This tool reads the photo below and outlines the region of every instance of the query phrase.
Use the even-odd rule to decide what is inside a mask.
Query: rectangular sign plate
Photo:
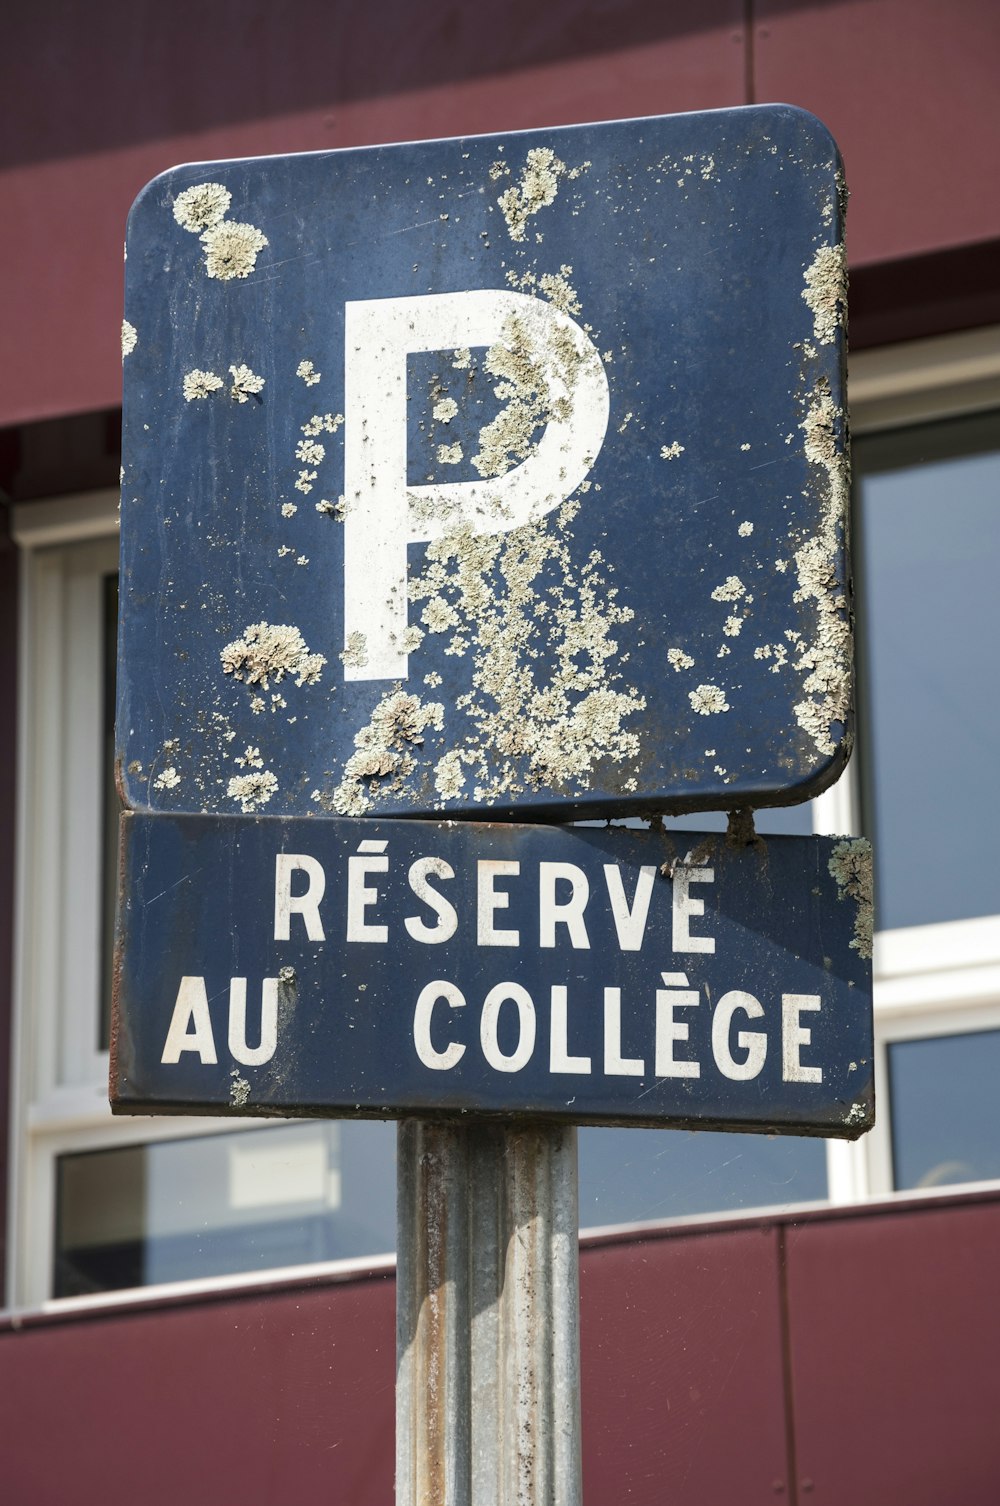
[[[582,1124],[662,1125],[856,1137],[872,1124],[871,867],[868,843],[836,838],[771,837],[740,846],[718,834],[374,820],[126,816],[122,817],[122,860],[111,1078],[115,1112],[386,1116],[421,1114],[532,1115]]]
[[[119,769],[127,805],[163,813],[538,816],[790,803],[815,793],[838,775],[850,743],[851,654],[846,546],[844,189],[834,141],[811,115],[770,106],[514,134],[178,167],[148,184],[133,209],[127,235]]]

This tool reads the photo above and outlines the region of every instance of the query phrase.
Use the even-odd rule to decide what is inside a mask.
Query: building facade
[[[120,416],[121,239],[129,204],[146,181],[173,164],[782,101],[818,114],[839,141],[848,180],[860,741],[846,777],[813,804],[760,820],[761,828],[871,835],[876,847],[877,1128],[858,1144],[630,1130],[581,1132],[581,1249],[584,1481],[588,1501],[980,1502],[1000,1490],[997,1261],[1000,1248],[1000,827],[992,791],[1000,737],[995,601],[1000,552],[1000,204],[998,200],[1000,15],[991,0],[674,0],[554,0],[544,10],[507,0],[488,13],[459,1],[236,3],[79,7],[53,0],[6,22],[0,178],[4,312],[0,334],[0,592],[3,719],[0,736],[0,1181],[4,1218],[0,1391],[7,1438],[0,1490],[13,1503],[198,1500],[387,1502],[392,1499],[394,1135],[392,1125],[301,1123],[234,1130],[216,1120],[111,1120],[106,1097],[115,799],[111,770]]]

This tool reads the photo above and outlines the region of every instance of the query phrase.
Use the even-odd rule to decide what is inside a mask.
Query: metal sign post
[[[426,1506],[432,1502],[493,1506],[497,1503],[578,1503],[581,1499],[578,1238],[576,1128],[528,1122],[513,1125],[407,1119],[398,1127],[398,1182],[396,1469],[396,1506]]]
[[[870,854],[849,839],[754,839],[738,820],[729,838],[539,824],[675,810],[750,809],[805,800],[838,778],[850,750],[852,657],[847,546],[843,187],[835,145],[812,116],[779,106],[499,136],[179,167],[148,184],[131,213],[127,240],[118,773],[124,804],[111,1092],[115,1112],[392,1116],[399,1124],[397,1499],[404,1506],[578,1502],[580,1495],[575,1125],[654,1124],[856,1137],[872,1122]]]

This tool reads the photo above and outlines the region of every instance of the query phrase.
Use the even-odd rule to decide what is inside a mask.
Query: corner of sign
[[[843,1128],[840,1137],[853,1142],[868,1132],[875,1126],[876,1116],[874,1089],[870,1088],[864,1095],[850,1102],[845,1111],[842,1120]]]
[[[775,101],[752,106],[749,108],[770,113],[779,121],[793,131],[798,140],[800,150],[807,148],[811,159],[817,166],[832,163],[835,172],[843,173],[843,162],[839,147],[831,130],[818,116],[803,107],[784,102]]]

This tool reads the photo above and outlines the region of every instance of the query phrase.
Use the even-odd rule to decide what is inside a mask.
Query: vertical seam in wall
[[[754,0],[744,0],[744,91],[746,104],[750,105],[756,103],[755,74],[754,17]]]
[[[789,1309],[787,1255],[787,1228],[781,1224],[777,1231],[778,1247],[777,1254],[780,1324],[786,1453],[787,1499],[790,1506],[798,1506],[799,1492],[798,1470]]]

